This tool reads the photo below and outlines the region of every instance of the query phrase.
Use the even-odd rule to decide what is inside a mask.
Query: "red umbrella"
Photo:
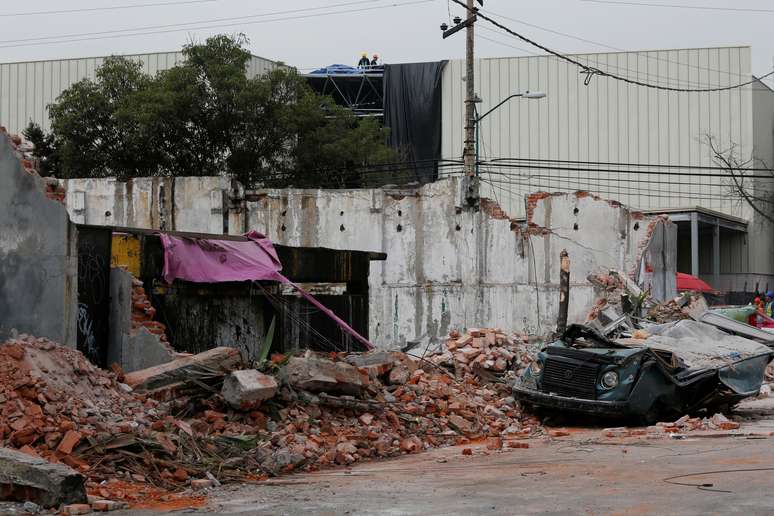
[[[717,291],[707,283],[699,278],[685,273],[677,272],[676,282],[678,291],[695,291],[712,293]]]

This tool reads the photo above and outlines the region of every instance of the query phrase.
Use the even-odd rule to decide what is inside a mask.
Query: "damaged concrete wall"
[[[107,359],[107,365],[116,363],[127,373],[169,362],[175,358],[171,348],[156,335],[152,333],[145,326],[138,326],[133,320],[133,293],[133,275],[127,271],[119,268],[113,268],[110,272],[110,331],[108,340]]]
[[[123,227],[172,230],[220,234],[224,232],[224,211],[226,207],[224,199],[230,185],[229,179],[218,177],[197,177],[175,178],[146,177],[120,182],[113,178],[95,179],[83,178],[60,180],[66,191],[66,204],[73,221],[80,224],[109,225]]]
[[[382,347],[397,347],[414,340],[438,341],[451,329],[483,324],[544,334],[554,329],[558,307],[559,255],[563,248],[570,253],[572,286],[569,322],[584,321],[595,295],[586,278],[590,273],[614,269],[638,275],[655,227],[673,227],[668,221],[633,213],[617,204],[585,194],[538,194],[530,197],[529,229],[525,231],[490,200],[483,203],[481,212],[471,212],[458,207],[459,183],[454,178],[410,190],[270,190],[258,192],[258,199],[247,203],[248,225],[282,244],[383,251],[389,255],[385,263],[372,263],[370,278],[370,334],[373,341]],[[671,266],[661,277],[674,276],[674,259],[648,264],[647,268]],[[674,239],[674,231],[659,236]]]
[[[148,207],[135,196],[126,203],[159,214],[154,216],[171,222],[173,230],[221,232],[226,224],[232,234],[254,229],[285,245],[387,252],[386,262],[372,262],[369,280],[370,316],[370,339],[380,346],[391,348],[416,340],[438,341],[449,329],[485,325],[545,334],[554,329],[558,306],[559,253],[566,248],[570,254],[572,286],[569,322],[583,321],[595,297],[592,286],[586,281],[587,274],[615,269],[647,279],[667,294],[673,291],[674,259],[668,259],[661,248],[647,252],[655,230],[660,247],[674,241],[675,232],[654,229],[674,226],[663,219],[649,217],[587,194],[537,194],[529,197],[529,229],[510,219],[493,201],[484,201],[480,212],[466,211],[459,206],[460,181],[454,177],[419,188],[338,190],[277,189],[252,192],[245,199],[227,199],[231,184],[221,178],[176,178],[165,190],[174,193],[174,205],[156,199],[156,207]],[[150,217],[135,211],[127,225],[147,224]],[[72,179],[66,184],[68,200],[74,189],[86,186]],[[97,190],[111,188],[109,180]],[[105,223],[96,218],[85,222]]]
[[[7,135],[0,135],[0,341],[7,338],[12,329],[53,340],[75,348],[77,337],[77,246],[76,229],[70,222],[64,205],[46,197],[44,184],[41,178],[24,170],[17,158]]]

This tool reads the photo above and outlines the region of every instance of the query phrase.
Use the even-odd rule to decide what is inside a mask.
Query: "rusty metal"
[[[561,263],[560,280],[560,297],[559,312],[557,324],[557,334],[562,334],[566,331],[569,305],[570,281],[570,260],[566,250],[562,250],[560,254]]]

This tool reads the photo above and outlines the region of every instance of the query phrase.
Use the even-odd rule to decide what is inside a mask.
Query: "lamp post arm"
[[[476,123],[480,122],[484,118],[507,102],[513,98],[519,97],[523,96],[523,93],[517,93],[519,94],[514,94],[507,97],[500,102],[496,105],[481,115],[476,118]]]

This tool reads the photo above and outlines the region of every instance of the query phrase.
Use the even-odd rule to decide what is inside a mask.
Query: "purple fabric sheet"
[[[249,241],[237,241],[198,239],[171,236],[167,234],[160,234],[165,253],[163,275],[164,280],[171,285],[175,279],[199,283],[208,283],[250,281],[275,281],[291,285],[302,296],[328,316],[343,330],[351,335],[369,349],[373,349],[373,345],[310,294],[281,274],[282,266],[270,239],[254,230],[246,235]]]

